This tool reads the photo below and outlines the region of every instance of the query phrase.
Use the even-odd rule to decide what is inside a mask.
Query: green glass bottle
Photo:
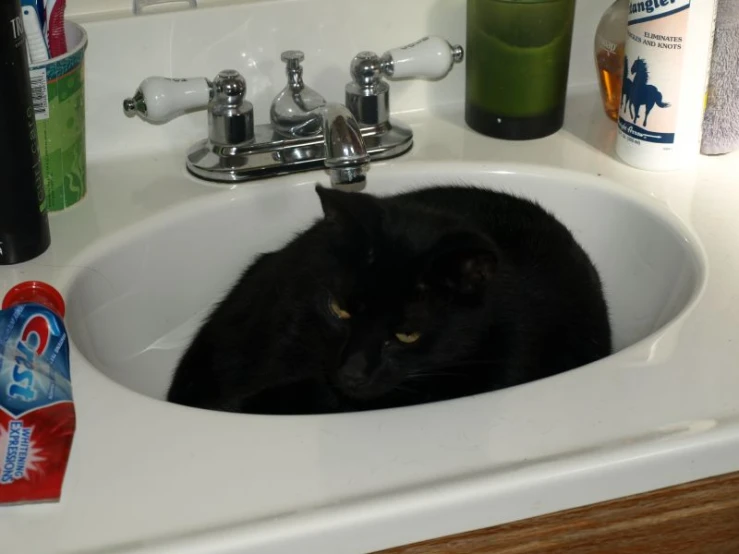
[[[539,138],[555,133],[563,124],[574,16],[575,0],[467,0],[466,94],[465,120],[472,129],[489,136],[506,139],[521,140]]]

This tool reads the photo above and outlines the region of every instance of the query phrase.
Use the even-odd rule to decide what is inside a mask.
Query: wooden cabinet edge
[[[374,554],[739,554],[739,472],[737,472],[637,495],[506,524],[385,550]]]

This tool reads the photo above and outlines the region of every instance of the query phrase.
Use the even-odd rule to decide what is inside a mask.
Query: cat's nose
[[[341,369],[340,376],[343,385],[348,388],[353,389],[359,388],[368,383],[369,379],[368,363],[367,359],[363,353],[360,352],[350,355]]]

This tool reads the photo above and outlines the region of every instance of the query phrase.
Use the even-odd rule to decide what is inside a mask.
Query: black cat
[[[569,231],[550,214],[530,201],[485,189],[453,186],[428,188],[385,198],[316,187],[325,216],[279,251],[259,256],[205,322],[178,365],[167,399],[179,404],[225,411],[276,414],[322,413],[387,408],[448,399],[507,387],[553,375],[594,361],[611,354],[611,332],[599,274]]]

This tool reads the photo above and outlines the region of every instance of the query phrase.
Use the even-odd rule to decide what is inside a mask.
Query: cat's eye
[[[395,336],[401,343],[407,344],[411,344],[417,342],[421,335],[419,332],[414,332],[412,333],[396,333]]]
[[[329,303],[329,308],[331,312],[336,318],[344,320],[351,318],[351,314],[342,308],[336,300],[332,298]]]

